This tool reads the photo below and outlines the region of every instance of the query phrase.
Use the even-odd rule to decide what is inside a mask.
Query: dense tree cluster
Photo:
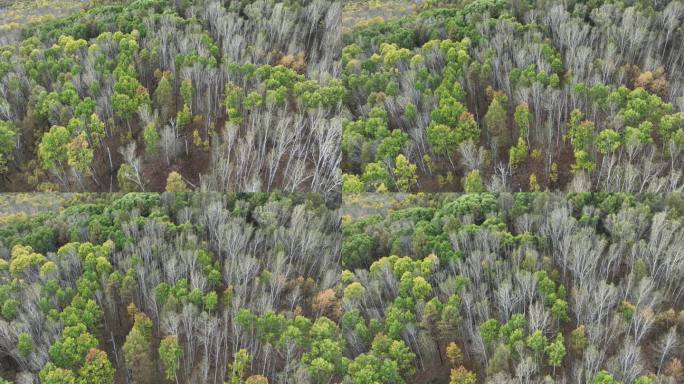
[[[343,82],[347,92],[343,115],[343,189],[348,192],[371,191],[467,191],[466,176],[477,171],[484,189],[494,192],[553,190],[637,192],[666,192],[679,190],[683,187],[684,111],[684,58],[680,44],[684,39],[684,5],[680,0],[661,2],[576,2],[475,0],[471,1],[428,1],[409,15],[388,20],[378,17],[360,22],[345,34],[341,60]],[[415,166],[408,181],[404,162]]]
[[[344,375],[349,363],[339,322],[341,315],[341,296],[337,291],[339,279],[340,222],[336,209],[326,208],[320,196],[265,194],[155,194],[133,193],[125,195],[89,195],[66,197],[59,209],[49,208],[40,213],[3,214],[0,238],[0,358],[3,364],[0,376],[18,383],[103,383],[124,382],[147,383],[216,383],[319,382],[320,378]],[[383,359],[392,345],[378,341],[377,356]]]
[[[338,115],[345,91],[338,78],[341,44],[339,3],[323,0],[281,2],[273,0],[235,1],[204,0],[199,2],[155,0],[139,0],[114,4],[99,2],[80,13],[24,27],[21,39],[0,45],[0,190],[127,191],[163,191],[173,171],[175,188],[182,184],[189,189],[216,191],[314,191],[332,195],[339,194],[341,122]]]
[[[407,365],[397,362],[400,378],[353,382],[547,383],[556,382],[600,383],[680,383],[684,378],[682,339],[684,335],[684,259],[684,196],[680,193],[668,195],[588,194],[555,195],[546,193],[484,194],[461,195],[404,195],[379,201],[373,196],[346,197],[343,209],[342,283],[343,291],[343,326],[348,330],[347,339],[350,349],[361,354],[372,352],[371,341],[381,336],[406,345],[414,356]]]

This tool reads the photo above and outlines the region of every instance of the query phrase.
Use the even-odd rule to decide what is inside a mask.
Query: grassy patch
[[[372,20],[388,20],[414,13],[418,3],[414,1],[400,0],[364,0],[360,1],[351,1],[346,3],[343,11],[342,22],[344,34],[346,33],[353,27],[361,23],[368,22]]]
[[[19,0],[15,1],[5,0],[0,0],[0,31],[11,31],[20,29],[31,23],[41,22],[68,15],[79,11],[90,4],[91,0]]]

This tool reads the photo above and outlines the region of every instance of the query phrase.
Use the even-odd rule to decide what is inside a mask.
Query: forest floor
[[[361,217],[377,214],[385,215],[388,213],[388,209],[395,203],[404,199],[406,195],[402,193],[387,194],[381,193],[366,193],[362,194],[343,194],[343,203],[341,209],[341,216],[347,216],[353,219],[357,219]]]
[[[413,13],[417,3],[413,1],[401,0],[354,0],[346,3],[344,7],[342,21],[343,29],[343,33],[349,32],[352,27],[367,20],[379,18],[385,20],[393,19],[399,17]]]

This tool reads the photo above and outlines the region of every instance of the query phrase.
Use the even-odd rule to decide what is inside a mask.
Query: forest
[[[632,1],[433,0],[419,1],[349,1],[343,13],[342,81],[347,92],[342,113],[343,190],[347,192],[422,191],[509,192],[528,191],[670,192],[682,190],[684,158],[684,1]]]
[[[257,193],[137,193],[121,194],[0,194],[0,383],[82,384],[97,383],[218,383],[241,384],[291,383],[392,384],[558,383],[625,384],[678,384],[684,379],[684,195],[611,193],[372,194],[345,195],[342,207],[328,206],[321,194]]]
[[[132,1],[94,1],[66,16],[63,10],[31,22],[5,24],[0,35],[0,191],[182,192],[190,190],[220,192],[311,191],[337,197],[341,184],[341,123],[339,113],[345,91],[339,78],[339,59],[341,51],[340,3],[323,0],[203,0],[199,1],[136,0]],[[23,13],[10,7],[5,12],[16,19]]]
[[[684,0],[0,0],[0,384],[684,384]]]
[[[344,342],[339,324],[341,313],[339,254],[341,243],[340,219],[337,209],[326,207],[321,195],[277,194],[131,193],[127,194],[23,195],[2,195],[0,218],[0,383],[84,384],[89,383],[199,383],[260,384],[279,382],[317,383],[343,365]]]
[[[684,208],[684,194],[660,194],[586,193],[566,194],[539,193],[483,194],[345,195],[342,210],[342,269],[343,315],[341,321],[349,352],[368,361],[367,369],[357,370],[350,383],[573,383],[611,384],[684,383]],[[402,345],[402,356],[374,360],[371,356],[376,343]]]

